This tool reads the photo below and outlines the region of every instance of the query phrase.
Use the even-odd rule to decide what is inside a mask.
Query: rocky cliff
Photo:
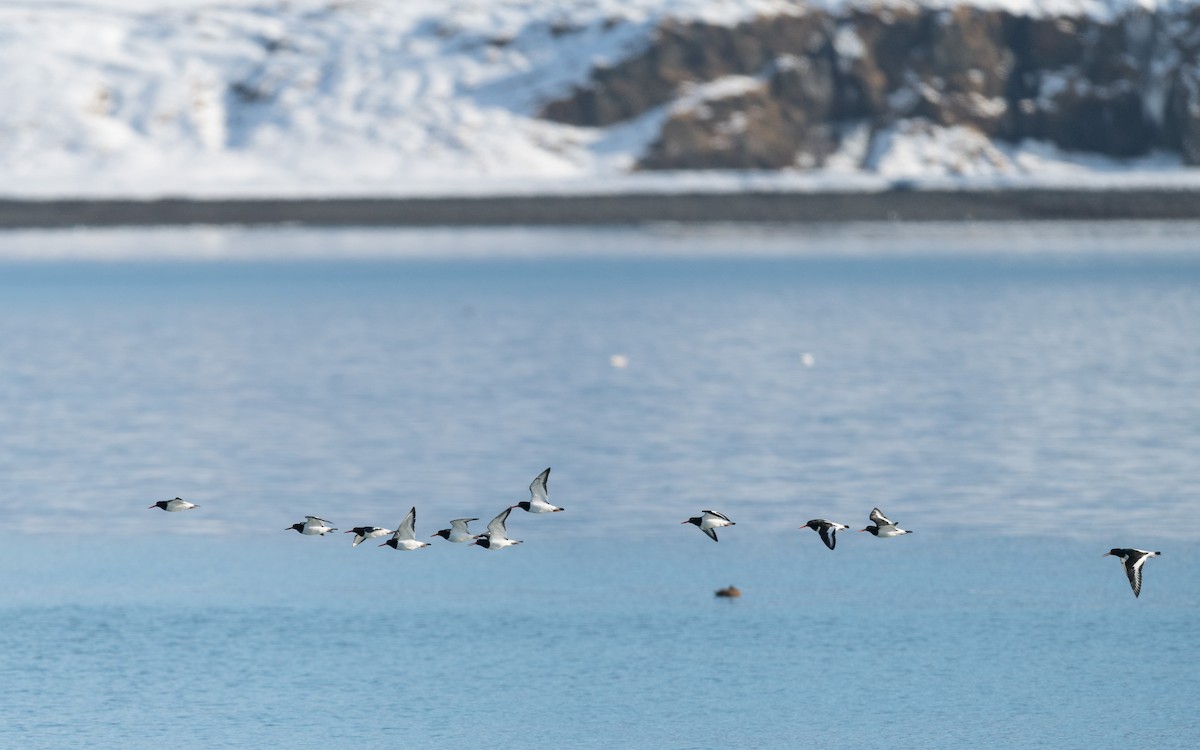
[[[607,126],[660,112],[660,134],[637,163],[640,169],[768,169],[823,166],[853,132],[877,137],[889,129],[964,128],[987,142],[1031,139],[1053,143],[1063,149],[1130,158],[1156,150],[1178,151],[1187,165],[1200,163],[1200,7],[1171,12],[1132,10],[1109,20],[1081,17],[1031,17],[964,6],[949,11],[924,8],[855,9],[839,14],[818,11],[759,18],[730,27],[697,22],[661,24],[646,47],[618,62],[593,69],[587,84],[541,107],[542,119],[584,126]]]

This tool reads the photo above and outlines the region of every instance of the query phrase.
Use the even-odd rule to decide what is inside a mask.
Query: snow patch
[[[766,86],[766,81],[761,77],[733,75],[721,78],[713,81],[700,84],[689,83],[684,85],[680,95],[670,106],[670,114],[677,115],[692,113],[706,118],[706,103],[735,97],[761,90]]]
[[[1051,144],[1026,140],[1018,144],[997,144],[974,128],[967,126],[944,127],[919,118],[902,121],[876,133],[864,161],[865,167],[882,177],[932,187],[962,186],[968,184],[980,187],[1058,187],[1103,189],[1118,187],[1200,187],[1195,171],[1184,167],[1177,153],[1157,153],[1134,159],[1118,159],[1091,154],[1064,151]]]
[[[833,45],[840,59],[845,60],[848,64],[863,57],[866,53],[865,45],[853,27],[848,24],[843,24],[836,30],[833,41]]]
[[[1013,173],[1016,165],[985,136],[974,128],[962,126],[940,127],[921,119],[903,120],[892,127],[877,133],[865,166],[888,178],[993,176]]]

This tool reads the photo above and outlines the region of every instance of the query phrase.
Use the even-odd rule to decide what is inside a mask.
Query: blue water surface
[[[0,502],[9,534],[0,549],[0,746],[25,748],[398,747],[859,748],[1190,747],[1197,730],[1198,534],[1193,519],[1200,479],[1200,262],[1187,225],[1045,225],[468,231],[205,230],[11,233],[0,250]],[[442,542],[410,553],[283,531],[310,512],[340,525],[393,525],[414,505],[422,539],[457,516],[488,518],[527,495],[528,482],[551,465],[550,498],[568,511],[539,517],[514,510],[508,527],[521,546],[497,552]],[[914,534],[889,541],[844,531],[834,552],[800,524],[820,516],[861,528],[876,504]],[[1109,547],[1158,549],[1136,600]],[[716,545],[682,520],[708,507],[736,520]],[[201,507],[171,515],[145,506],[180,494]],[[744,591],[736,601],[712,596],[729,583]]]

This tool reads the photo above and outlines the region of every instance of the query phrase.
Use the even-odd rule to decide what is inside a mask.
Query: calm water
[[[25,748],[400,747],[857,748],[1190,747],[1197,733],[1200,532],[1194,522],[1200,477],[1200,226],[1175,224],[406,232],[201,230],[25,233],[0,235],[0,502],[9,534],[0,549],[0,746]],[[411,554],[282,532],[309,512],[349,526],[394,524],[415,504],[421,537],[461,515],[492,517],[549,465],[551,499],[568,512],[536,517],[514,511],[509,531],[525,545],[496,553],[442,542]],[[889,541],[847,531],[832,553],[799,524],[820,516],[862,527],[873,504],[916,533]],[[1116,560],[1099,556],[1113,545],[1160,549],[1135,600]],[[680,521],[706,507],[737,520],[716,545]],[[179,495],[202,505],[188,514],[146,510],[147,504]],[[715,600],[711,591],[733,582],[746,593],[739,601]]]

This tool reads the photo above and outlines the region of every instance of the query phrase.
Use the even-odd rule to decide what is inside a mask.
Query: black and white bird
[[[462,543],[473,542],[477,537],[468,530],[468,526],[469,522],[479,520],[478,518],[461,518],[452,520],[450,528],[437,531],[433,536],[439,536],[450,542],[457,543]]]
[[[355,536],[352,542],[352,547],[356,547],[367,539],[378,538],[393,533],[392,530],[379,527],[369,526],[359,526],[343,533],[353,533]]]
[[[821,519],[814,519],[808,521],[802,528],[810,528],[819,533],[821,539],[827,547],[831,550],[835,549],[836,543],[836,532],[840,530],[846,530],[850,528],[846,525]]]
[[[680,523],[684,524],[690,523],[695,525],[715,542],[719,541],[714,529],[723,527],[735,525],[729,518],[722,514],[711,510],[703,510],[701,515],[696,517],[692,517]]]
[[[393,533],[391,538],[379,546],[388,546],[398,550],[414,550],[422,547],[431,546],[426,542],[420,541],[415,538],[415,505],[410,510],[401,523]]]
[[[171,500],[159,501],[148,507],[148,509],[159,508],[169,512],[177,512],[192,509],[199,506],[177,497]]]
[[[1159,556],[1162,552],[1127,548],[1114,548],[1101,556],[1114,556],[1119,558],[1122,562],[1135,597],[1140,596],[1140,592],[1142,580],[1142,569],[1146,560],[1153,556]]]
[[[506,529],[506,521],[513,508],[508,507],[488,523],[486,532],[475,537],[474,544],[487,549],[500,549],[522,543],[518,540],[513,540],[508,537]]]
[[[552,505],[548,500],[548,479],[551,469],[547,468],[533,480],[529,488],[532,498],[528,501],[522,501],[513,506],[532,513],[543,513],[558,512],[565,509]]]
[[[302,523],[296,523],[284,530],[294,530],[305,535],[322,535],[337,530],[329,521],[315,516],[305,516],[306,520]]]
[[[866,531],[879,538],[889,538],[911,533],[911,531],[901,529],[890,520],[877,508],[873,508],[868,518],[876,525],[870,525],[858,531]]]

